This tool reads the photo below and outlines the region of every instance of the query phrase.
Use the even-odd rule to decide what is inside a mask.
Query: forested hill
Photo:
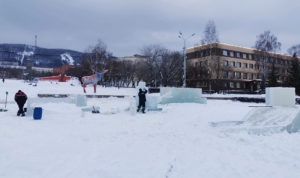
[[[31,45],[21,44],[0,44],[0,61],[18,62],[19,65],[26,65],[26,59],[31,59],[33,64],[33,66],[40,67],[59,67],[64,64],[70,64],[74,65],[80,63],[80,58],[83,53],[77,51],[65,49],[50,49],[38,47],[35,48],[35,47]]]

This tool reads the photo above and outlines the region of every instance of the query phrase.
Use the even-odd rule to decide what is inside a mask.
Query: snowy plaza
[[[32,116],[16,117],[17,107],[14,101],[14,95],[20,88],[31,98],[37,98],[37,94],[68,94],[73,95],[82,94],[82,87],[74,80],[68,83],[40,82],[35,87],[20,80],[8,80],[0,85],[0,100],[1,108],[4,107],[5,91],[9,92],[7,106],[8,112],[0,112],[0,177],[19,178],[103,178],[152,178],[156,177],[171,178],[194,178],[203,177],[218,178],[223,177],[256,178],[295,178],[300,176],[300,133],[289,133],[283,129],[299,111],[299,105],[289,108],[275,107],[271,108],[257,107],[262,114],[268,111],[266,121],[252,120],[249,116],[257,106],[264,106],[265,104],[247,103],[218,100],[207,100],[207,104],[187,103],[179,103],[159,105],[162,111],[149,111],[144,114],[130,112],[130,104],[137,91],[133,88],[110,88],[98,87],[97,94],[108,95],[124,95],[124,98],[87,98],[87,106],[100,106],[100,114],[87,113],[82,117],[81,109],[66,99],[39,99],[43,101],[31,105],[43,107],[43,116],[41,120],[33,120]],[[92,94],[92,87],[88,87],[86,92]]]

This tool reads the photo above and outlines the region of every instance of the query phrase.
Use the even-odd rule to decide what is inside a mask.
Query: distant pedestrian
[[[148,90],[144,89],[144,92],[140,87],[138,95],[139,97],[139,104],[137,110],[138,113],[142,106],[142,112],[145,113],[145,109],[146,95],[147,91]]]
[[[27,95],[23,92],[20,90],[15,94],[15,101],[17,102],[19,109],[17,113],[17,116],[25,116],[24,109],[23,110],[24,104],[25,104],[27,99]]]
[[[3,78],[2,80],[4,84],[5,80],[5,79]]]

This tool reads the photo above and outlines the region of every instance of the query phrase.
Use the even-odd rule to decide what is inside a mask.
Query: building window
[[[229,87],[227,86],[227,82],[224,82],[224,88],[225,88]]]
[[[253,64],[249,64],[249,68],[252,69],[253,69]]]
[[[234,57],[234,52],[232,51],[230,51],[230,57]]]
[[[234,82],[230,82],[230,88],[234,88]]]
[[[249,79],[252,80],[253,80],[253,73],[250,73],[249,75]]]
[[[236,65],[237,68],[241,68],[241,62],[237,62]]]
[[[235,72],[230,72],[229,75],[230,75],[230,79],[234,79],[235,74],[233,73]]]
[[[236,77],[237,79],[241,79],[241,72],[236,72]]]
[[[233,67],[235,66],[235,61],[230,61],[230,66]]]
[[[227,50],[223,50],[223,56],[228,56],[228,51]]]
[[[240,58],[241,57],[239,52],[237,52],[236,55],[237,58]]]
[[[247,63],[243,63],[243,68],[248,68],[248,64]]]
[[[243,73],[243,79],[247,79],[248,77],[247,78],[247,73]]]
[[[228,72],[227,71],[223,71],[223,79],[227,79],[228,77]]]
[[[237,82],[236,84],[236,88],[240,88],[240,82]]]
[[[252,54],[249,54],[248,56],[251,61],[252,59]]]
[[[260,74],[256,74],[256,79],[261,79],[261,75]]]
[[[200,62],[200,67],[204,66],[203,65],[203,62],[201,60]]]
[[[259,65],[255,65],[255,70],[259,70]]]
[[[228,66],[228,61],[226,60],[224,60],[224,64],[222,65],[227,66]]]
[[[247,55],[243,53],[243,55],[242,55],[244,59],[247,59]]]

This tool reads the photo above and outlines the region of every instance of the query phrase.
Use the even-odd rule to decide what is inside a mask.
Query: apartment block
[[[261,51],[255,49],[236,46],[217,42],[193,47],[187,49],[187,87],[193,87],[202,88],[207,91],[234,90],[240,90],[255,91],[260,89],[264,78],[266,79],[266,83],[268,82],[268,78],[273,66],[278,76],[278,82],[282,84],[287,78],[289,65],[291,64],[292,56],[285,55],[277,53],[273,53]]]

